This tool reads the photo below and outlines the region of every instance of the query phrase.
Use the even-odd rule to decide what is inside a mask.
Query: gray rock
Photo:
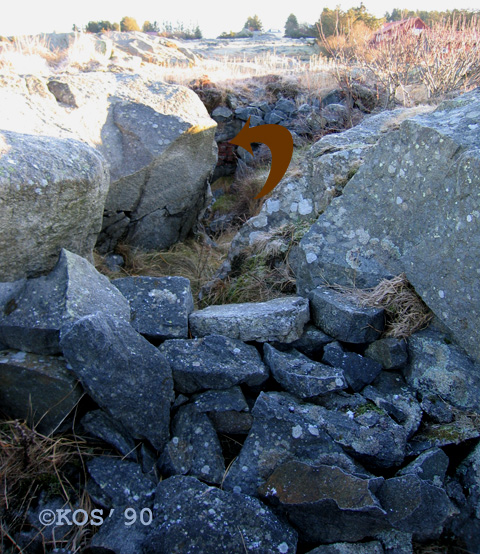
[[[375,537],[380,540],[383,546],[385,554],[414,554],[412,542],[412,534],[392,529],[380,533]]]
[[[68,370],[66,362],[62,357],[44,356],[17,351],[3,350],[0,354],[0,403],[3,412],[13,418],[25,419],[30,426],[40,432],[47,435],[51,433],[62,423],[78,402],[84,393],[73,373]]]
[[[113,272],[119,272],[123,268],[125,264],[125,260],[124,259],[121,255],[114,254],[110,254],[105,257],[105,263],[108,269]]]
[[[68,85],[70,84],[54,79],[48,80],[47,87],[48,89],[53,95],[58,102],[74,108],[78,108],[77,101],[75,95],[75,91]]]
[[[217,123],[221,123],[226,122],[232,120],[233,116],[233,112],[228,108],[224,106],[217,106],[219,107],[215,108],[211,114],[212,119],[214,119]]]
[[[457,470],[456,476],[462,485],[467,496],[467,502],[472,511],[474,517],[480,520],[480,445],[477,445],[474,449],[460,465]]]
[[[210,412],[208,415],[217,433],[229,435],[247,435],[251,429],[253,422],[253,417],[250,413],[231,411],[225,411],[221,412]]]
[[[0,222],[0,281],[12,281],[27,277],[33,277],[49,271],[54,267],[61,249],[65,248],[93,261],[92,251],[102,224],[102,215],[109,184],[109,174],[105,159],[91,147],[78,140],[48,136],[35,136],[0,130],[0,211],[2,215]],[[16,109],[9,105],[8,109],[15,114]]]
[[[420,429],[410,440],[407,446],[407,452],[409,456],[416,456],[434,447],[442,447],[452,445],[458,445],[472,439],[480,438],[480,430],[476,421],[477,416],[471,417],[461,412],[451,423],[441,424],[423,423]]]
[[[308,323],[304,328],[303,334],[299,339],[289,344],[289,346],[298,350],[308,356],[311,357],[323,352],[323,349],[325,345],[333,341],[334,339],[324,333],[314,325]],[[273,345],[277,348],[277,343]]]
[[[330,104],[324,108],[323,107],[321,114],[326,119],[328,126],[337,129],[341,129],[345,126],[348,121],[349,117],[349,110],[344,106],[340,104]]]
[[[171,365],[176,390],[187,394],[207,389],[225,389],[243,383],[252,386],[261,385],[268,377],[268,370],[263,363],[255,347],[247,345],[238,340],[218,335],[213,335],[198,339],[191,340],[175,339],[165,341],[159,348],[160,352],[165,356]]]
[[[453,412],[453,408],[437,395],[432,394],[428,394],[423,396],[421,403],[421,407],[425,414],[435,423],[443,424],[452,422],[454,417]]]
[[[412,533],[414,540],[423,541],[439,538],[446,523],[456,512],[444,489],[433,485],[413,474],[403,476],[387,479],[381,486],[376,494],[382,506],[387,513],[389,521],[396,529],[407,532]]]
[[[155,554],[161,552],[196,553],[218,552],[228,554],[242,554],[247,550],[253,550],[261,554],[271,554],[272,552],[295,553],[297,544],[297,534],[287,525],[279,520],[269,509],[256,499],[238,494],[232,494],[203,484],[193,477],[176,476],[163,481],[158,485],[155,498],[155,517],[152,530],[145,541],[143,548],[144,554]]]
[[[309,295],[312,318],[314,324],[327,334],[338,340],[351,343],[367,343],[378,339],[384,327],[384,309],[361,306],[353,295],[344,294],[327,287],[316,287]]]
[[[128,433],[123,427],[120,422],[113,420],[101,410],[95,410],[87,413],[81,420],[81,425],[92,435],[101,439],[116,448],[126,458],[135,461],[137,460],[135,443]]]
[[[379,374],[382,370],[381,365],[376,362],[357,353],[345,351],[338,342],[334,342],[325,346],[322,361],[338,369],[343,371],[348,384],[354,391],[361,391],[364,387],[372,382]]]
[[[250,410],[244,396],[239,386],[235,386],[226,390],[209,390],[194,396],[191,400],[199,412],[217,412],[234,411],[241,412]]]
[[[381,543],[377,541],[370,541],[372,542],[354,544],[350,543],[339,543],[328,545],[322,545],[312,550],[307,554],[384,554],[384,550]]]
[[[377,407],[386,411],[395,421],[403,426],[407,434],[408,438],[412,437],[419,427],[422,420],[422,410],[415,396],[414,392],[404,381],[400,375],[392,373],[382,372],[374,382],[372,386],[365,387],[362,392],[363,396],[374,403]]]
[[[438,487],[443,487],[449,463],[449,458],[440,448],[434,448],[424,452],[412,462],[398,472],[396,476],[401,476],[411,474],[417,475],[421,479],[430,482]]]
[[[164,339],[188,337],[188,317],[194,309],[194,303],[189,280],[182,277],[128,277],[117,279],[112,282],[122,293],[129,302],[131,310],[132,326],[140,333],[150,338]]]
[[[293,100],[282,98],[276,102],[275,107],[274,109],[278,111],[282,112],[288,116],[292,116],[297,110],[295,102]]]
[[[156,484],[142,473],[140,466],[134,462],[103,456],[93,458],[87,462],[87,469],[96,487],[93,487],[94,495],[101,490],[101,497],[96,499],[102,505],[110,508],[121,507],[131,505],[138,507],[139,509],[152,506],[155,492]]]
[[[265,115],[265,123],[270,124],[278,124],[284,121],[287,117],[285,113],[274,109],[274,110],[269,113]]]
[[[381,364],[384,369],[389,370],[394,370],[403,368],[406,364],[408,360],[407,345],[405,341],[401,339],[397,339],[389,337],[375,341],[369,345],[365,352],[365,356],[368,357]]]
[[[165,475],[189,475],[211,484],[221,484],[225,471],[225,465],[219,440],[210,420],[207,415],[198,411],[194,405],[188,405],[180,408],[174,418],[172,424],[172,438],[166,446],[159,460],[159,468]]]
[[[289,343],[300,338],[304,327],[309,318],[309,308],[307,299],[295,297],[286,297],[259,303],[250,303],[210,306],[202,310],[196,311],[191,314],[189,320],[191,331],[194,336],[205,336],[209,334],[220,334],[245,341],[256,341],[260,342],[275,341]]]
[[[297,289],[301,295],[326,281],[343,285],[374,286],[383,278],[404,273],[419,295],[454,336],[455,340],[478,361],[480,357],[479,324],[478,314],[473,314],[470,307],[479,301],[477,264],[479,244],[471,238],[480,236],[478,212],[478,189],[480,185],[480,135],[477,130],[480,90],[477,89],[440,106],[432,113],[415,117],[400,124],[399,130],[386,134],[369,153],[364,163],[344,188],[342,196],[333,200],[328,209],[300,242],[297,272]]]
[[[142,545],[150,529],[150,525],[143,524],[140,518],[142,516],[144,522],[149,521],[150,514],[144,507],[133,508],[137,518],[133,523],[133,512],[129,511],[125,516],[126,509],[115,510],[113,514],[104,518],[103,523],[99,527],[98,532],[93,535],[89,548],[85,549],[85,554],[137,554],[142,551]]]
[[[55,354],[61,351],[59,344],[60,329],[65,325],[75,321],[86,315],[101,311],[121,320],[130,321],[130,309],[127,301],[118,290],[85,259],[66,250],[62,250],[56,266],[49,275],[29,280],[23,280],[12,283],[0,283],[0,340],[11,348],[44,354]]]
[[[344,376],[343,371],[311,360],[299,352],[295,350],[288,352],[281,352],[275,349],[266,342],[264,345],[264,356],[265,362],[270,369],[276,381],[280,384],[289,392],[300,398],[310,398],[347,388],[347,383]]]
[[[162,450],[169,437],[170,407],[173,400],[173,381],[169,364],[156,348],[140,335],[128,324],[120,320],[100,314],[96,314],[82,318],[62,331],[61,344],[65,357],[89,394],[101,408],[105,410],[115,421],[119,420],[131,436],[137,439],[147,439],[158,450]]]
[[[426,330],[414,334],[408,339],[409,363],[404,372],[408,383],[417,390],[424,394],[436,394],[449,403],[461,409],[472,410],[480,413],[480,365],[475,363],[456,346],[447,342],[441,333],[431,330]]]
[[[265,484],[260,490],[261,495],[281,507],[287,514],[289,520],[299,532],[299,538],[310,543],[333,543],[343,541],[355,542],[371,536],[388,527],[386,514],[375,497],[375,492],[383,482],[382,478],[363,479],[350,474],[337,467],[332,467],[325,465],[314,466],[296,461],[289,461],[276,469]]]

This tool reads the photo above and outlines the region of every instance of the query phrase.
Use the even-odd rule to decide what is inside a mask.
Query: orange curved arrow
[[[246,123],[239,133],[232,139],[228,142],[242,147],[253,155],[251,143],[263,143],[267,145],[271,151],[272,159],[271,167],[269,175],[265,184],[255,199],[261,198],[273,190],[277,185],[285,174],[287,170],[291,160],[293,152],[293,139],[291,134],[285,127],[275,124],[267,124],[251,128],[249,127],[250,121],[250,116]]]

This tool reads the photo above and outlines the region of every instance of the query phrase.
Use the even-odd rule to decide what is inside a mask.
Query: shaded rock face
[[[103,209],[109,185],[108,165],[103,157],[91,147],[77,140],[34,135],[0,130],[0,211],[2,215],[0,222],[0,281],[11,281],[26,277],[36,276],[52,269],[62,247],[93,261],[92,251],[102,224]]]
[[[194,92],[181,86],[171,85],[146,77],[122,73],[86,72],[78,75],[59,75],[38,95],[38,87],[29,89],[23,79],[17,77],[2,90],[0,113],[3,129],[39,135],[40,146],[54,151],[55,147],[70,164],[76,171],[75,175],[61,173],[62,165],[49,178],[41,168],[32,172],[32,196],[36,188],[43,190],[42,179],[51,182],[80,179],[83,188],[74,192],[74,200],[78,205],[71,217],[89,216],[83,226],[89,230],[90,250],[98,230],[98,212],[92,206],[95,188],[88,181],[101,182],[101,202],[105,207],[103,230],[98,247],[103,252],[111,251],[120,237],[134,245],[146,248],[164,248],[185,237],[204,208],[209,191],[207,181],[216,163],[217,149],[214,139],[216,125]],[[98,161],[81,160],[87,155],[62,142],[60,138],[79,139],[95,148]],[[105,164],[110,171],[110,188],[105,202],[107,183],[95,176],[105,170]],[[13,161],[19,165],[23,156],[21,148]],[[48,222],[48,213],[42,210],[43,218]],[[56,161],[52,152],[50,165]],[[86,146],[82,145],[84,152],[90,152]],[[74,229],[75,218],[70,225]],[[42,197],[48,198],[45,190]]]
[[[305,294],[324,281],[351,286],[353,281],[360,287],[376,285],[380,279],[405,272],[417,292],[470,355],[480,361],[480,343],[478,339],[478,316],[471,312],[471,306],[478,303],[478,260],[480,160],[479,155],[480,136],[477,129],[480,110],[480,90],[476,90],[445,103],[433,113],[419,116],[403,122],[398,130],[387,134],[368,155],[366,161],[344,189],[342,197],[336,199],[302,239],[298,253],[297,286],[300,294]]]

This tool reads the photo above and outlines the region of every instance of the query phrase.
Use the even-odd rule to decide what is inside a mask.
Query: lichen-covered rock
[[[308,554],[384,554],[384,550],[381,542],[375,541],[354,544],[350,543],[339,543],[328,545],[322,545],[308,552]]]
[[[307,299],[293,297],[275,299],[265,302],[221,305],[208,307],[202,310],[196,311],[191,314],[189,319],[192,335],[201,337],[211,334],[220,334],[245,341],[256,341],[260,342],[275,341],[289,343],[300,338],[304,327],[309,319],[309,308]]]
[[[396,476],[400,476],[410,474],[414,474],[423,480],[428,481],[437,486],[442,487],[444,483],[449,463],[449,458],[440,448],[432,448],[432,449],[425,451],[412,462],[398,472]]]
[[[399,130],[386,134],[368,154],[364,163],[343,190],[343,195],[335,199],[301,240],[296,268],[297,290],[302,296],[326,282],[343,285],[374,286],[383,278],[404,273],[417,292],[456,339],[476,360],[480,360],[479,321],[478,314],[472,313],[471,306],[479,303],[477,261],[479,256],[480,216],[479,188],[480,184],[480,135],[477,128],[480,105],[480,90],[477,89],[442,105],[430,114],[417,116],[401,123]]]
[[[65,357],[86,390],[96,403],[114,419],[119,421],[134,439],[146,439],[158,450],[162,450],[169,438],[170,408],[173,397],[173,380],[170,366],[164,356],[126,322],[97,313],[83,318],[63,329],[60,343]]]
[[[295,350],[288,352],[280,352],[265,342],[264,347],[264,358],[276,381],[284,387],[288,392],[302,399],[309,398],[347,388],[347,384],[342,370],[333,368],[329,366],[311,360],[303,354]]]
[[[156,554],[160,552],[199,553],[215,552],[229,554],[242,554],[248,549],[263,554],[278,552],[285,554],[295,554],[297,545],[297,533],[278,519],[270,510],[257,499],[239,494],[233,494],[203,484],[193,477],[175,476],[163,481],[158,485],[155,496],[154,517],[152,528],[143,545],[143,554]]]
[[[0,283],[0,340],[11,348],[44,354],[54,354],[62,352],[59,343],[60,331],[63,326],[77,320],[86,315],[101,312],[124,321],[130,321],[130,309],[127,301],[119,291],[85,259],[66,250],[62,250],[56,266],[52,272],[46,276],[28,280],[20,280],[13,283]]]
[[[161,352],[171,364],[176,391],[188,394],[208,389],[224,389],[243,383],[252,386],[259,385],[267,379],[269,374],[268,369],[263,363],[255,347],[245,344],[241,341],[218,335],[212,335],[199,339],[188,340],[180,339],[174,339],[166,341],[158,348]]]
[[[69,414],[83,395],[83,391],[76,378],[68,369],[65,358],[27,353],[21,351],[3,350],[0,354],[0,402],[3,412],[12,418],[25,419],[31,427],[40,432],[47,435],[55,430]]]
[[[193,299],[189,280],[182,277],[128,277],[117,279],[111,282],[118,288],[129,302],[131,310],[132,326],[140,333],[150,338],[164,339],[188,337],[188,317],[194,309]]]
[[[109,173],[105,158],[91,147],[78,140],[48,136],[40,136],[0,130],[0,241],[0,281],[13,281],[26,277],[34,277],[53,269],[61,249],[65,248],[92,261],[92,252],[102,225],[102,216],[109,185]]]
[[[324,333],[313,324],[307,324],[304,328],[302,336],[297,340],[289,344],[289,347],[294,348],[297,350],[310,357],[318,355],[322,352],[325,345],[333,341],[334,339]],[[273,346],[277,347],[278,346],[275,342]]]
[[[299,537],[307,542],[318,543],[333,543],[343,541],[355,542],[374,535],[389,526],[386,515],[375,496],[375,492],[383,482],[382,478],[363,479],[348,473],[339,468],[324,465],[314,466],[296,461],[289,461],[276,469],[260,490],[260,494],[285,511],[291,524],[299,531]]]
[[[407,364],[408,357],[406,340],[388,337],[374,341],[374,342],[369,345],[365,352],[365,356],[368,357],[381,364],[384,369],[389,370],[394,370],[403,368]]]
[[[82,418],[81,423],[85,430],[93,436],[101,439],[107,443],[113,446],[126,458],[136,461],[136,446],[134,441],[126,430],[119,421],[116,421],[111,418],[102,410],[94,410],[89,412]]]

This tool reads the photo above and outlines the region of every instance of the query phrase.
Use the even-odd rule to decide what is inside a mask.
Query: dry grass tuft
[[[371,289],[361,289],[341,287],[333,287],[358,301],[361,305],[382,308],[386,311],[386,324],[384,336],[399,338],[406,338],[416,332],[427,327],[434,315],[417,294],[412,286],[408,281],[405,274],[401,274],[391,279],[384,279],[375,287]]]

